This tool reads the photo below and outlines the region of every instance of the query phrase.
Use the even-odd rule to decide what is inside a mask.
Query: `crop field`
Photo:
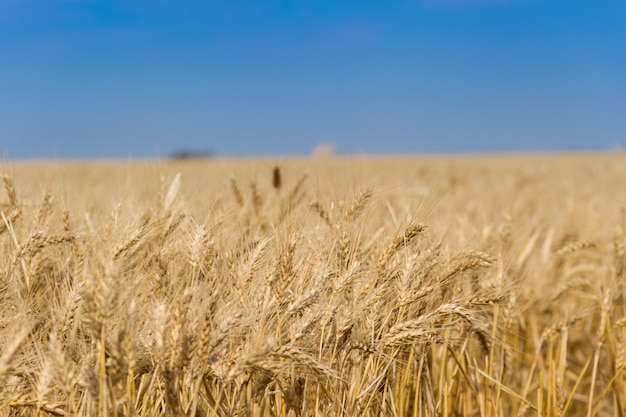
[[[0,195],[0,416],[404,416],[626,416],[626,155],[616,154],[479,157],[334,158],[78,163],[2,163]]]

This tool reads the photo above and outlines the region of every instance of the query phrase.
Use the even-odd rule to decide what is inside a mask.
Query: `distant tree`
[[[206,159],[212,158],[215,156],[213,152],[209,151],[180,150],[174,152],[170,154],[170,159],[177,160],[185,160]]]

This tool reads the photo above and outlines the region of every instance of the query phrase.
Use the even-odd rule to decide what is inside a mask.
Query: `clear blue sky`
[[[616,142],[626,146],[626,0],[412,0],[390,1],[346,0],[0,0],[0,151],[7,158],[122,158],[165,157],[178,150],[210,151],[222,156],[308,154],[320,143],[335,143],[338,154],[373,153],[478,152],[610,149]]]

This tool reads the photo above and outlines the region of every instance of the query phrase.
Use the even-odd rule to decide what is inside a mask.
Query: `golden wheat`
[[[626,305],[625,264],[626,162],[622,154],[537,157],[349,159],[258,161],[203,161],[117,164],[14,164],[4,176],[0,205],[0,416],[76,415],[81,416],[487,416],[622,416],[626,411]]]

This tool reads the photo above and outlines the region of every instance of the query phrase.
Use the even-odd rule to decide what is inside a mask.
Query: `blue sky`
[[[138,158],[165,157],[179,150],[210,152],[220,155],[308,155],[319,143],[334,143],[339,154],[486,152],[610,149],[618,142],[626,146],[626,0],[404,0],[398,1],[332,0],[1,0],[0,5],[0,150],[7,158]]]

